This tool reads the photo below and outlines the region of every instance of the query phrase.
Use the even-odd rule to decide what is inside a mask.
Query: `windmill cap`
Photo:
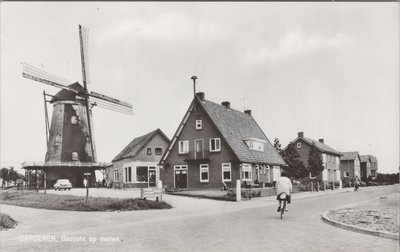
[[[76,93],[73,92],[65,89],[61,89],[55,96],[53,96],[50,102],[51,103],[53,103],[57,101],[76,101]],[[73,88],[80,92],[84,93],[84,88],[77,82],[67,86]]]

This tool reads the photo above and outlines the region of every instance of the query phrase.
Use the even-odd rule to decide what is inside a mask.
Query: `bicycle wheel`
[[[282,219],[284,213],[286,208],[286,200],[283,200],[283,202],[281,210],[281,214],[280,218]]]

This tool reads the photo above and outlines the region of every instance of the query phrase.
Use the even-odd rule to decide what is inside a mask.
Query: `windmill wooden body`
[[[91,182],[95,182],[94,170],[105,168],[97,162],[95,144],[93,130],[92,107],[97,106],[128,114],[132,114],[132,108],[131,104],[116,99],[96,92],[89,92],[87,88],[88,79],[88,57],[87,59],[88,31],[85,27],[79,26],[79,31],[82,71],[82,79],[83,85],[77,82],[73,83],[57,76],[51,74],[23,62],[23,77],[62,89],[57,94],[51,95],[44,93],[46,124],[46,134],[47,150],[44,162],[24,162],[22,166],[27,170],[43,170],[46,175],[49,187],[58,179],[65,178],[70,180],[74,186],[82,186],[83,174],[89,172],[93,174],[90,177]],[[53,112],[50,126],[47,110],[47,103],[53,104]],[[51,97],[50,101],[46,97]]]

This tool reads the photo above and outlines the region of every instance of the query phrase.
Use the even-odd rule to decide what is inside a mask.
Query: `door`
[[[201,139],[197,140],[195,140],[195,145],[194,143],[195,149],[195,159],[202,159],[204,158],[203,149],[203,140]]]
[[[181,169],[179,170],[175,170],[175,188],[187,188],[187,169]]]
[[[155,168],[153,169],[152,170],[152,166],[149,170],[149,186],[151,187],[155,187],[156,185],[156,173]]]

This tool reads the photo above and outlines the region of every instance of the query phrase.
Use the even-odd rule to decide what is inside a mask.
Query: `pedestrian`
[[[102,181],[102,186],[105,187],[106,181],[104,177]]]
[[[356,176],[355,181],[354,190],[355,192],[358,191],[360,184],[359,178],[360,177]]]
[[[83,182],[85,189],[87,186],[87,180],[88,179],[84,178]]]
[[[289,175],[284,171],[282,171],[281,176],[277,181],[276,183],[277,193],[277,200],[279,201],[279,205],[277,210],[278,212],[281,211],[281,204],[282,202],[280,196],[283,193],[287,194],[286,195],[286,199],[288,204],[291,203],[291,196],[292,188],[292,184],[289,178],[287,176]],[[289,211],[288,210],[286,205],[285,211]]]

